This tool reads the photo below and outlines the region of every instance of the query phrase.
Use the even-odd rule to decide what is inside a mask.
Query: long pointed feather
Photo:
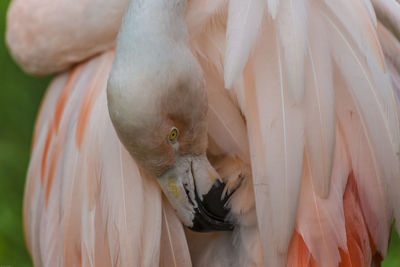
[[[378,32],[378,36],[384,53],[387,66],[389,72],[391,77],[392,86],[395,93],[396,102],[398,107],[400,107],[400,43],[386,27],[379,22],[377,28]]]
[[[208,119],[208,133],[213,142],[222,150],[224,154],[235,155],[242,159],[246,163],[250,163],[250,157],[249,153],[247,131],[245,123],[241,115],[240,111],[231,99],[227,91],[223,85],[223,80],[214,74],[212,70],[205,70],[204,74],[208,90],[208,102],[209,106]]]
[[[191,260],[184,231],[181,223],[175,214],[173,210],[170,205],[164,197],[163,199],[163,214],[162,229],[160,253],[160,266],[164,266],[166,267],[173,266],[177,267],[182,266],[191,266]]]
[[[306,141],[306,149],[309,156],[311,176],[314,189],[318,196],[325,198],[328,196],[333,159],[335,136],[334,94],[332,77],[331,58],[329,46],[326,42],[327,35],[325,25],[316,9],[310,20],[310,38],[308,46],[308,57],[306,63],[306,80],[307,92],[305,100],[306,110],[306,125],[305,129]]]
[[[297,266],[301,267],[306,266],[310,266],[311,262],[312,256],[303,239],[299,233],[295,231],[292,238],[289,249],[288,261],[287,266]]]
[[[99,178],[101,171],[98,163],[100,160],[98,155],[101,155],[99,147],[101,143],[101,131],[91,133],[89,129],[95,129],[103,124],[104,119],[100,116],[91,116],[91,114],[101,114],[103,106],[98,101],[99,94],[104,91],[107,78],[110,70],[113,57],[110,53],[101,56],[101,61],[97,67],[98,71],[91,78],[91,82],[88,84],[80,106],[78,118],[76,125],[76,134],[69,137],[74,139],[79,152],[78,170],[80,170],[80,176],[82,191],[81,239],[81,260],[83,266],[95,266],[96,260],[96,231],[95,220],[96,212],[100,212],[100,206],[96,206],[97,203],[96,198],[98,197],[100,189],[98,176]],[[90,139],[85,139],[85,132],[91,134]],[[98,150],[95,157],[92,153],[94,150]]]
[[[40,118],[43,129],[38,134],[33,150],[34,157],[28,183],[35,186],[29,186],[29,193],[25,203],[33,203],[25,209],[33,211],[27,214],[27,225],[35,265],[58,266],[121,266],[132,265],[155,266],[159,264],[159,259],[161,228],[161,193],[154,179],[143,177],[128,152],[124,149],[115,132],[108,114],[105,90],[108,73],[112,63],[112,53],[105,53],[76,68],[82,70],[69,75],[76,76],[75,82],[69,87],[68,83],[53,98],[51,91],[44,104],[44,110],[48,110],[49,101],[57,104],[51,105],[56,112],[41,113],[48,118]],[[44,157],[46,146],[48,142],[48,157]],[[70,90],[70,94],[64,94],[65,90]],[[59,119],[53,121],[52,115]],[[57,86],[49,90],[57,90]],[[44,166],[44,172],[39,168]]]
[[[340,266],[347,266],[354,267],[359,266],[380,265],[380,261],[376,259],[372,260],[371,248],[375,245],[370,244],[370,237],[368,232],[358,196],[358,190],[353,175],[350,175],[347,184],[343,198],[343,202],[346,224],[346,231],[348,252],[341,251],[342,261]]]
[[[346,92],[347,86],[340,74],[335,76],[337,99],[337,115],[340,122],[343,126],[343,132],[347,142],[353,170],[359,193],[361,204],[368,228],[375,245],[382,255],[385,255],[390,231],[390,215],[387,191],[382,171],[383,168],[380,166],[376,156],[376,149],[372,148],[371,140],[365,128],[365,122],[356,103],[353,102],[351,94]]]
[[[247,118],[252,117],[248,124],[252,157],[252,164],[256,203],[257,215],[263,249],[265,264],[272,266],[285,266],[287,250],[293,230],[300,188],[304,142],[302,110],[290,101],[286,86],[285,73],[282,65],[281,54],[275,33],[269,24],[268,31],[264,31],[257,50],[257,56],[252,59],[254,72],[254,84],[247,82],[246,89],[246,111]]]
[[[386,27],[391,30],[392,34],[400,41],[400,5],[398,1],[394,0],[373,0],[371,1],[374,7],[378,20]]]
[[[43,209],[40,209],[40,202],[42,202],[44,198],[43,188],[41,188],[40,176],[44,150],[45,145],[50,126],[52,125],[51,120],[58,98],[67,81],[69,73],[66,73],[55,78],[49,87],[49,89],[45,96],[39,112],[38,118],[35,127],[35,131],[32,145],[31,160],[27,175],[24,198],[24,206],[23,210],[24,214],[24,227],[28,250],[32,256],[34,261],[41,264],[40,249],[39,243],[40,239],[38,227],[39,227],[38,221],[41,216],[43,216]]]
[[[391,63],[394,68],[394,72],[389,70],[390,74],[396,73],[400,73],[400,41],[396,39],[390,31],[381,23],[379,23],[377,28],[379,40],[382,46],[383,51],[385,56],[386,63]]]
[[[339,247],[346,252],[346,233],[343,206],[343,195],[346,185],[348,176],[350,172],[350,160],[347,154],[345,141],[340,132],[339,127],[337,127],[334,165],[332,173],[332,181],[331,191],[327,199],[321,199],[316,193],[311,182],[313,175],[309,168],[310,161],[306,160],[302,183],[302,188],[299,205],[296,228],[303,238],[313,257],[319,264],[326,266],[337,266],[341,259],[339,252]]]
[[[271,15],[273,19],[275,19],[278,12],[280,1],[281,0],[267,0],[268,11],[270,15]]]
[[[353,1],[339,0],[334,2],[326,0],[323,1],[328,8],[324,10],[329,14],[330,18],[336,22],[337,26],[342,28],[342,34],[348,35],[361,51],[365,55],[369,55],[370,61],[370,67],[378,67],[385,72],[385,66],[384,59],[376,33],[376,27],[374,27],[373,22],[360,0]]]
[[[224,65],[224,73],[225,87],[230,89],[236,81],[237,77],[240,77],[253,47],[256,41],[264,14],[265,7],[266,3],[265,0],[250,0],[246,1],[238,0],[231,0],[229,3],[229,11],[227,29],[227,41]]]
[[[371,0],[363,0],[363,3],[369,14],[371,19],[372,19],[373,22],[375,27],[377,27],[377,18],[375,12],[375,11],[371,2]]]
[[[85,178],[87,167],[84,162],[84,155],[80,154],[76,146],[75,135],[76,126],[74,123],[78,115],[79,108],[86,88],[93,84],[93,76],[101,72],[99,67],[104,59],[104,55],[96,58],[92,61],[77,67],[77,71],[73,71],[71,75],[71,80],[76,75],[76,83],[67,84],[63,91],[68,90],[68,86],[72,86],[70,96],[61,94],[60,99],[65,96],[66,103],[64,107],[64,111],[60,113],[59,123],[60,127],[59,133],[64,133],[63,128],[67,128],[69,132],[65,135],[65,142],[61,142],[64,138],[56,139],[55,145],[62,154],[59,160],[62,167],[62,173],[60,174],[61,184],[61,205],[60,203],[61,211],[60,230],[58,234],[60,245],[58,253],[60,257],[59,262],[60,266],[66,266],[78,264],[80,262],[83,250],[81,246],[82,236],[82,219],[83,208],[81,204],[82,198],[77,196],[82,196],[84,190]],[[51,201],[51,191],[49,201]]]
[[[276,21],[276,25],[280,43],[283,49],[283,67],[285,70],[288,94],[292,97],[295,103],[301,103],[304,97],[305,79],[304,65],[306,52],[307,25],[308,23],[308,10],[307,2],[303,0],[281,0],[279,12]]]
[[[375,61],[370,57],[361,55],[369,55],[368,51],[375,53],[371,50],[357,49],[358,46],[336,20],[328,14],[326,17],[335,35],[332,35],[331,41],[334,47],[334,57],[349,86],[352,97],[362,120],[363,131],[366,133],[367,141],[367,145],[375,150],[377,166],[382,166],[383,176],[383,183],[389,185],[395,185],[399,183],[397,178],[400,174],[398,161],[399,139],[399,128],[398,111],[394,94],[388,75],[383,73],[384,69],[379,66],[379,62]],[[389,190],[389,194],[394,200],[399,199],[400,194],[394,190]],[[382,238],[378,245],[384,252],[386,249],[386,245]],[[371,41],[369,38],[363,41],[366,42]]]

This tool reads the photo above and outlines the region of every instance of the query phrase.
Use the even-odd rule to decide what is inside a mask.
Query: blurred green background
[[[41,99],[50,80],[49,78],[42,78],[32,77],[22,72],[9,55],[4,40],[6,13],[10,0],[0,0],[0,32],[2,36],[0,43],[0,266],[8,266],[12,267],[33,266],[25,247],[22,226],[22,202],[25,178],[29,157],[31,139],[36,115]],[[400,239],[394,230],[387,259],[383,263],[383,267],[400,267]]]

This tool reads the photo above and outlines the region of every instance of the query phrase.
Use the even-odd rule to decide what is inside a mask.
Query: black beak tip
[[[202,196],[203,200],[201,201],[197,193],[197,189],[195,187],[195,198],[198,206],[195,210],[195,216],[193,220],[193,226],[188,228],[194,231],[201,232],[224,231],[230,231],[234,229],[234,224],[228,221],[227,218],[230,210],[226,208],[226,204],[230,197],[231,196],[225,196],[222,200],[221,198],[223,191],[226,185],[218,180],[213,186],[208,193]]]

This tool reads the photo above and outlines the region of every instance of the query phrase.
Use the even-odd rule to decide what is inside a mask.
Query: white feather
[[[330,48],[327,42],[327,33],[324,21],[323,22],[317,9],[310,18],[310,28],[308,50],[308,56],[306,62],[306,96],[305,100],[306,112],[306,125],[305,129],[306,141],[306,151],[308,152],[309,166],[311,173],[313,187],[318,196],[324,198],[328,197],[333,158],[333,154],[335,139],[334,91],[333,86]]]
[[[262,21],[264,17],[264,12],[266,3],[265,0],[249,0],[245,1],[241,0],[230,0],[229,5],[229,9],[227,29],[227,41],[224,65],[224,72],[225,88],[231,88],[232,86],[241,75],[246,64],[251,51],[257,39]]]
[[[385,71],[385,65],[383,55],[376,32],[376,27],[374,27],[372,20],[368,14],[360,0],[351,1],[339,0],[334,2],[326,0],[323,0],[327,8],[323,8],[324,11],[340,30],[343,35],[348,39],[355,43],[360,51],[364,55],[368,55],[368,61],[369,67],[373,69],[380,68],[376,73],[382,73],[382,70]]]
[[[377,27],[377,18],[375,12],[375,11],[372,5],[371,0],[362,0],[364,4],[364,5],[368,12],[373,22],[375,27]]]
[[[254,85],[246,86],[246,110],[250,140],[251,157],[256,201],[257,215],[265,263],[269,266],[284,266],[286,261],[286,254],[294,226],[299,195],[302,170],[304,140],[303,117],[301,108],[292,102],[288,96],[288,90],[286,86],[286,74],[282,65],[281,54],[277,38],[270,24],[267,31],[263,31],[262,36],[256,50],[257,56],[252,59],[254,75]]]
[[[283,66],[286,76],[286,85],[288,93],[295,103],[301,103],[304,97],[305,77],[304,65],[306,52],[306,45],[308,17],[308,5],[306,0],[283,0],[280,2],[280,6],[276,22],[276,26],[280,42],[283,52]]]
[[[280,0],[267,0],[268,11],[272,18],[275,19],[279,8]]]

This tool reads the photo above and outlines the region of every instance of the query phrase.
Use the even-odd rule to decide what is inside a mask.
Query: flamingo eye
[[[170,132],[170,133],[168,137],[168,141],[171,143],[175,143],[177,140],[179,133],[178,129],[175,127],[173,127]]]

